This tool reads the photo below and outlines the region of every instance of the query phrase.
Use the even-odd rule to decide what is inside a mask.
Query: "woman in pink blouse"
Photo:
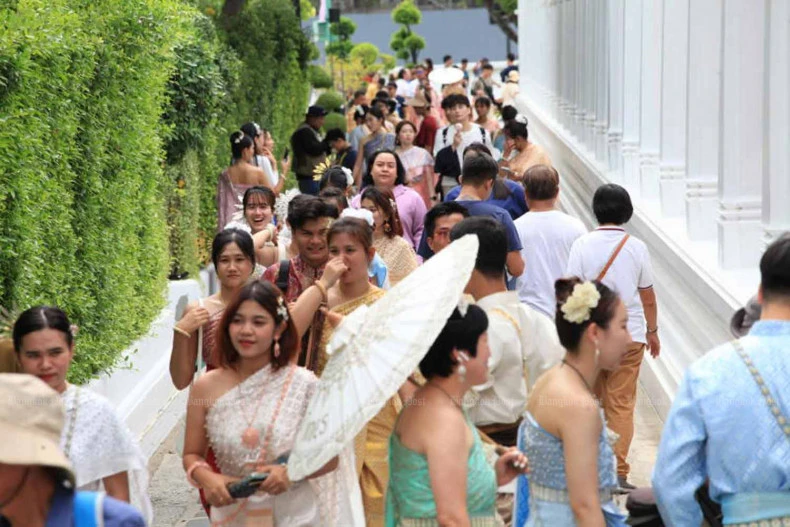
[[[368,171],[362,181],[362,188],[372,185],[381,190],[388,190],[393,193],[404,231],[403,236],[415,249],[421,239],[424,223],[424,219],[427,209],[424,201],[420,194],[405,185],[406,181],[406,171],[398,155],[393,150],[378,150],[368,160]],[[358,194],[351,202],[351,206],[355,208],[361,208],[361,198]]]
[[[424,149],[413,144],[417,133],[415,125],[408,121],[401,121],[396,128],[396,152],[406,171],[406,184],[419,193],[425,202],[426,208],[430,208],[435,197],[435,190],[436,182],[433,168],[434,164],[433,156]]]

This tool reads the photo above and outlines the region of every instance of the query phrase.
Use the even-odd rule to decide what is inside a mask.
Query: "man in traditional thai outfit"
[[[685,374],[664,427],[653,477],[653,485],[662,518],[668,526],[684,526],[700,525],[703,515],[695,497],[696,490],[708,480],[711,500],[721,503],[724,525],[790,525],[790,234],[786,233],[767,248],[760,262],[761,282],[758,299],[763,308],[759,319],[744,338],[720,346],[709,352],[689,367]]]
[[[286,300],[289,304],[296,301],[301,293],[321,278],[325,265],[329,258],[326,236],[331,220],[338,217],[337,209],[320,198],[303,194],[293,198],[289,204],[287,222],[292,233],[292,243],[298,254],[293,258],[273,264],[264,273],[262,279],[274,283],[284,292]],[[319,332],[323,325],[323,316],[319,311],[315,316],[313,323],[303,337],[302,350],[299,359],[299,364],[313,370],[318,357],[317,351],[320,340]]]
[[[529,389],[537,377],[561,360],[564,351],[560,344],[554,324],[549,318],[521,303],[516,292],[507,290],[505,272],[508,249],[507,233],[503,225],[492,217],[478,216],[465,219],[453,227],[449,238],[454,241],[468,234],[476,234],[480,243],[474,270],[465,290],[488,315],[488,342],[490,350],[488,382],[474,387],[463,401],[472,422],[494,442],[504,446],[516,446],[519,425],[526,406]],[[500,488],[496,507],[506,522],[511,516],[515,483]]]

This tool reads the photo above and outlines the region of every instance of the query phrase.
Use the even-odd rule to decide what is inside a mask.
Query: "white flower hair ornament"
[[[243,139],[244,139],[245,135],[243,131],[238,131],[239,135],[233,140],[234,144],[240,144]]]
[[[574,286],[572,293],[561,307],[564,319],[569,322],[577,324],[581,324],[590,319],[592,310],[597,307],[600,299],[600,295],[594,283],[588,281]]]
[[[284,296],[279,296],[277,302],[278,302],[277,313],[282,319],[283,321],[287,322],[289,319],[289,314],[286,306],[284,300]]]
[[[354,184],[354,179],[352,171],[346,167],[341,167],[342,170],[346,176],[347,180],[347,185],[351,188]]]
[[[372,229],[374,225],[374,219],[372,214],[368,209],[363,209],[345,208],[341,214],[341,218],[352,218],[364,220]]]
[[[457,308],[462,317],[466,317],[468,310],[470,304],[466,296],[467,295],[462,294],[457,304]]]
[[[514,120],[519,123],[524,125],[528,125],[528,121],[527,117],[521,114],[518,114],[515,118]]]

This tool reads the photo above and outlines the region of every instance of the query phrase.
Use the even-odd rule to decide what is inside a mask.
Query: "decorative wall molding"
[[[640,378],[652,402],[661,417],[665,418],[685,369],[706,351],[731,338],[728,332],[729,320],[732,314],[743,302],[731,288],[710,271],[710,266],[695,255],[671,229],[663,229],[648,210],[637,201],[634,217],[627,226],[628,231],[647,243],[651,253],[656,279],[655,285],[659,304],[659,324],[663,350],[659,359],[645,358]],[[608,181],[606,173],[570,133],[526,96],[521,95],[517,103],[520,112],[529,117],[531,137],[546,149],[561,176],[561,205],[567,212],[579,218],[591,229],[596,223],[590,207],[595,188]],[[657,166],[657,156],[651,156],[652,163]]]

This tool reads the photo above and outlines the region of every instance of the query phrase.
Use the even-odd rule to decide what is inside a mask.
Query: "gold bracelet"
[[[178,325],[174,325],[173,328],[174,331],[188,338],[191,338],[191,334],[177,326]]]
[[[324,302],[328,301],[328,293],[326,287],[322,284],[321,284],[319,280],[316,280],[313,285],[314,285],[318,288],[322,295],[323,300]]]

